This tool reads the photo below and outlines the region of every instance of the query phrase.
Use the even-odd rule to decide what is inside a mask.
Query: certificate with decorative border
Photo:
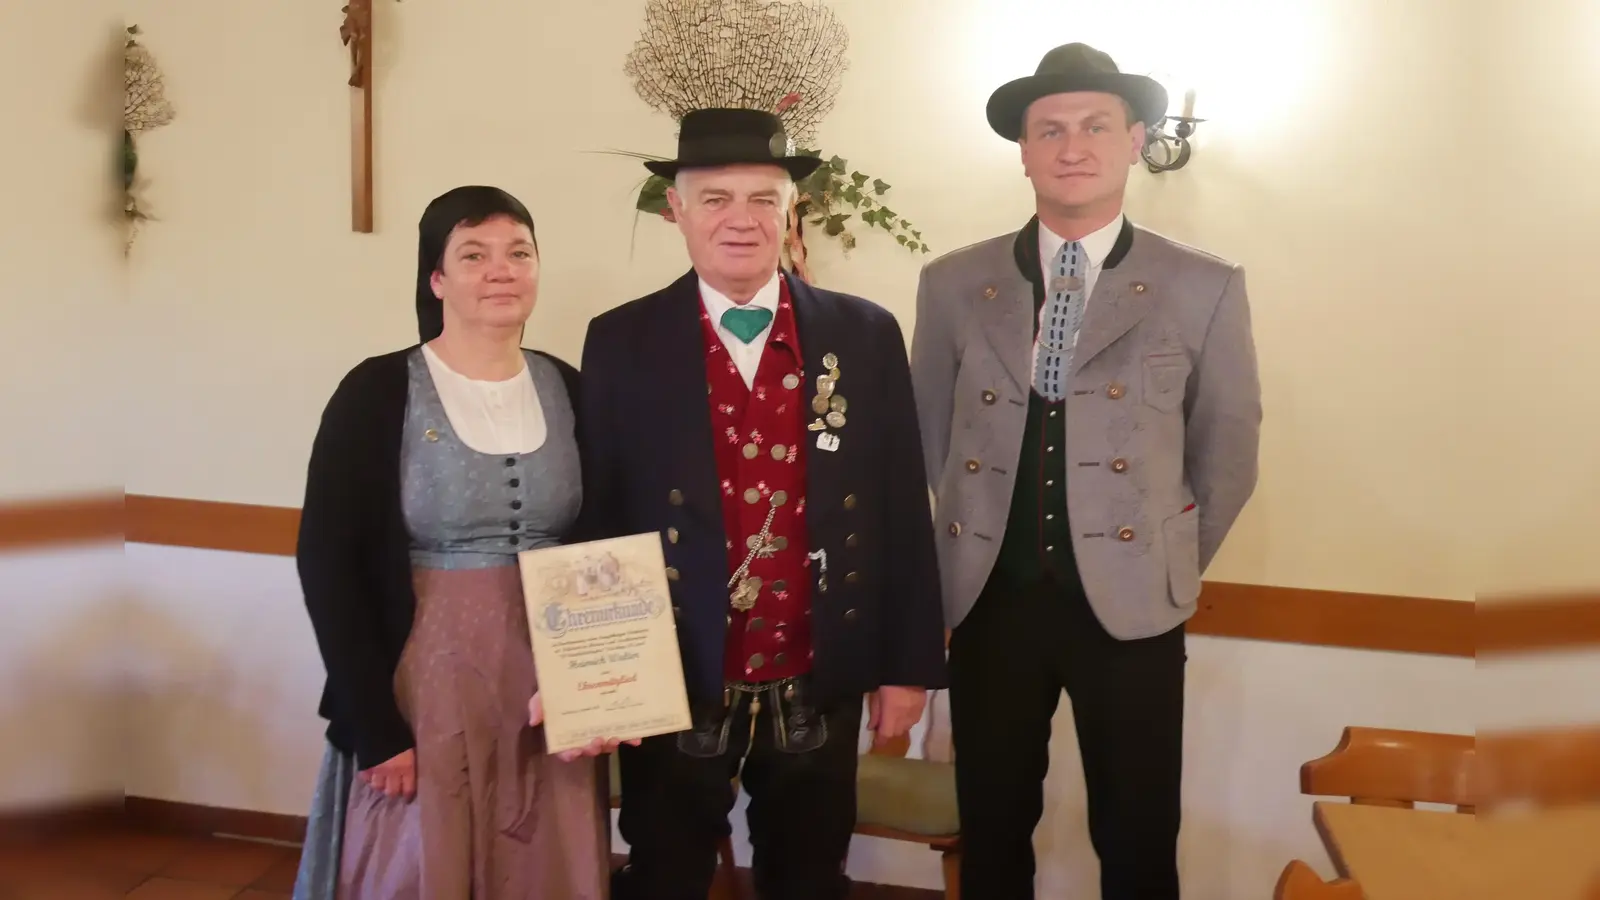
[[[533,654],[545,718],[544,726],[548,753],[585,746],[595,738],[628,740],[685,730],[692,726],[660,535],[652,532],[625,537],[525,551],[518,554]]]

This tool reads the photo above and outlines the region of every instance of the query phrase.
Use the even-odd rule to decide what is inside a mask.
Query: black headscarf
[[[433,293],[430,276],[441,267],[444,252],[451,233],[460,225],[474,226],[494,216],[503,215],[525,225],[534,233],[534,224],[528,211],[520,201],[502,189],[486,186],[463,186],[451,190],[431,201],[418,222],[419,237],[415,301],[420,341],[425,343],[439,336],[443,329],[443,308],[441,300]],[[536,234],[533,240],[537,251]]]

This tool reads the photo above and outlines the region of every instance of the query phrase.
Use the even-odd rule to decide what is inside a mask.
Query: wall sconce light
[[[1197,124],[1206,120],[1193,117],[1195,98],[1195,91],[1191,89],[1185,92],[1182,115],[1164,117],[1148,134],[1141,155],[1151,173],[1160,173],[1180,169],[1188,163],[1192,154],[1192,147],[1189,141]],[[1169,123],[1174,123],[1172,133],[1166,133],[1165,126]]]

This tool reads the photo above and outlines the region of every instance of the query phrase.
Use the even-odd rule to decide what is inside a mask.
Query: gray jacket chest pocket
[[[1142,403],[1161,412],[1170,413],[1180,408],[1184,400],[1187,380],[1193,368],[1185,354],[1177,352],[1150,355],[1143,360],[1143,380]]]

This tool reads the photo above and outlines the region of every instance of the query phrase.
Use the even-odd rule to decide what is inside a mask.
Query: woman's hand
[[[597,737],[588,746],[567,750],[556,754],[562,761],[571,762],[582,757],[593,757],[614,751],[622,742],[633,746],[640,745],[640,739],[634,739],[623,742],[616,739],[603,740]],[[540,693],[535,692],[528,704],[530,726],[537,727],[545,720]]]
[[[414,750],[407,750],[381,764],[358,773],[362,782],[389,797],[403,797],[408,800],[414,798],[416,783],[416,759]]]

